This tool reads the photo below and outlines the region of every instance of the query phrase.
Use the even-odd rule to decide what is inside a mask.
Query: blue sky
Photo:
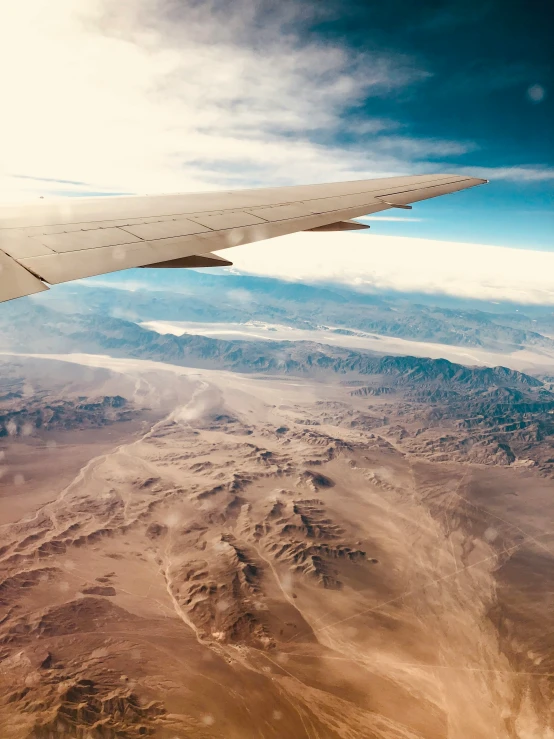
[[[472,143],[477,147],[481,167],[517,167],[523,164],[551,166],[554,162],[554,139],[551,134],[554,117],[554,99],[548,93],[552,91],[554,53],[551,48],[554,22],[543,0],[447,0],[443,2],[392,0],[386,3],[367,3],[354,0],[336,11],[322,29],[329,38],[339,37],[346,43],[362,48],[378,49],[405,55],[429,75],[392,99],[370,102],[366,109],[370,115],[387,115],[408,124],[412,135],[445,138]],[[474,152],[460,158],[460,164],[476,164]]]
[[[551,132],[554,116],[552,21],[542,0],[484,0],[349,2],[253,1],[139,0],[129,3],[112,0],[29,0],[0,10],[0,25],[4,31],[0,62],[12,72],[0,81],[0,96],[3,102],[3,154],[0,193],[3,197],[24,197],[183,191],[328,181],[424,172],[463,172],[490,179],[486,187],[419,204],[401,221],[372,221],[372,233],[494,245],[523,249],[554,251],[554,138]]]
[[[442,198],[426,201],[416,205],[409,215],[402,217],[400,221],[372,225],[374,231],[378,225],[381,232],[393,235],[488,244],[530,250],[554,251],[554,230],[553,183],[549,181],[534,183],[521,183],[493,179],[486,186]],[[411,221],[410,218],[420,218],[420,221]]]
[[[415,224],[393,223],[387,227],[389,233],[435,238],[503,244],[523,248],[554,249],[554,55],[553,47],[554,17],[543,1],[453,0],[442,2],[391,0],[385,3],[354,2],[328,5],[328,16],[316,24],[315,32],[358,49],[383,51],[403,56],[428,74],[394,93],[369,99],[361,110],[351,111],[356,116],[391,118],[405,135],[417,140],[432,138],[458,142],[465,151],[448,155],[448,164],[491,179],[489,188],[419,205],[417,211],[423,220]],[[512,178],[504,170],[512,168]]]

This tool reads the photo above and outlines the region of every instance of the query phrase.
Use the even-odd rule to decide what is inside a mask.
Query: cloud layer
[[[361,288],[449,295],[489,301],[510,301],[523,304],[554,305],[554,252],[511,249],[503,247],[402,237],[358,234],[324,233],[316,234],[300,233],[259,243],[237,247],[219,252],[234,263],[234,267],[243,272],[292,280],[338,282]]]
[[[410,86],[423,84],[431,74],[413,59],[398,53],[357,51],[339,43],[325,42],[307,31],[319,4],[238,0],[234,3],[157,0],[55,0],[21,0],[0,9],[0,65],[9,72],[0,78],[2,162],[2,194],[119,189],[134,192],[184,191],[256,184],[281,184],[392,175],[438,168],[434,163],[476,148],[472,142],[409,137],[400,122],[362,114],[362,106],[373,98],[397,95]]]

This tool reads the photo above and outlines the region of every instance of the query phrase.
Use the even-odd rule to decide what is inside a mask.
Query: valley
[[[513,459],[500,453],[507,429],[490,428],[487,442],[459,424],[502,400],[505,414],[548,413],[550,389],[526,375],[388,358],[356,371],[314,375],[249,374],[165,364],[150,360],[76,354],[44,357],[10,357],[11,373],[71,379],[76,397],[122,397],[134,419],[100,423],[105,405],[96,403],[99,424],[72,441],[82,453],[58,457],[58,472],[72,478],[62,486],[51,475],[35,481],[24,512],[1,526],[0,733],[7,738],[60,736],[85,737],[356,737],[434,739],[547,736],[554,730],[551,601],[554,548],[554,504],[547,452],[551,431],[511,441]],[[52,453],[49,436],[64,433],[54,428],[0,439],[6,473],[0,480],[2,492],[12,489],[18,455],[29,445],[38,464]],[[444,440],[446,427],[457,439],[469,438],[486,452],[454,454]],[[40,397],[31,393],[26,406],[40,405]]]

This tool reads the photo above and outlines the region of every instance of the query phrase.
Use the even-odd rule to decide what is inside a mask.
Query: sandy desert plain
[[[107,414],[100,425],[73,429],[70,415],[61,428],[1,438],[0,619],[0,737],[4,739],[69,737],[76,739],[158,737],[165,739],[538,739],[554,738],[554,493],[552,478],[525,466],[463,463],[421,454],[378,418],[395,413],[394,398],[351,394],[356,385],[334,378],[319,380],[245,375],[100,356],[74,355],[45,358],[3,357],[3,369],[12,377],[25,375],[29,397],[41,390],[44,398],[123,397],[131,410],[122,417]]]

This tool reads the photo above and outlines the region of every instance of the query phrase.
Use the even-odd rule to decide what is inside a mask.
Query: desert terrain
[[[486,348],[450,345],[395,337],[336,327],[319,327],[315,329],[303,329],[286,325],[270,324],[259,321],[251,321],[247,323],[217,323],[150,321],[138,324],[159,334],[185,335],[200,335],[220,339],[291,341],[311,341],[358,350],[379,352],[389,355],[404,355],[439,358],[446,358],[453,362],[489,366],[501,365],[522,371],[549,372],[554,365],[554,351],[549,348],[534,349],[527,347],[519,347],[512,351],[494,351]]]
[[[402,386],[336,376],[313,379],[242,374],[97,355],[21,357],[3,357],[2,369],[11,384],[2,405],[7,431],[1,438],[0,638],[0,737],[7,739],[59,737],[261,738],[336,739],[529,739],[554,737],[554,488],[548,435],[519,421],[515,430],[502,419],[502,433],[515,435],[508,455],[505,439],[492,430],[451,417],[423,414],[430,398],[408,399]],[[546,413],[545,389],[529,387]]]

